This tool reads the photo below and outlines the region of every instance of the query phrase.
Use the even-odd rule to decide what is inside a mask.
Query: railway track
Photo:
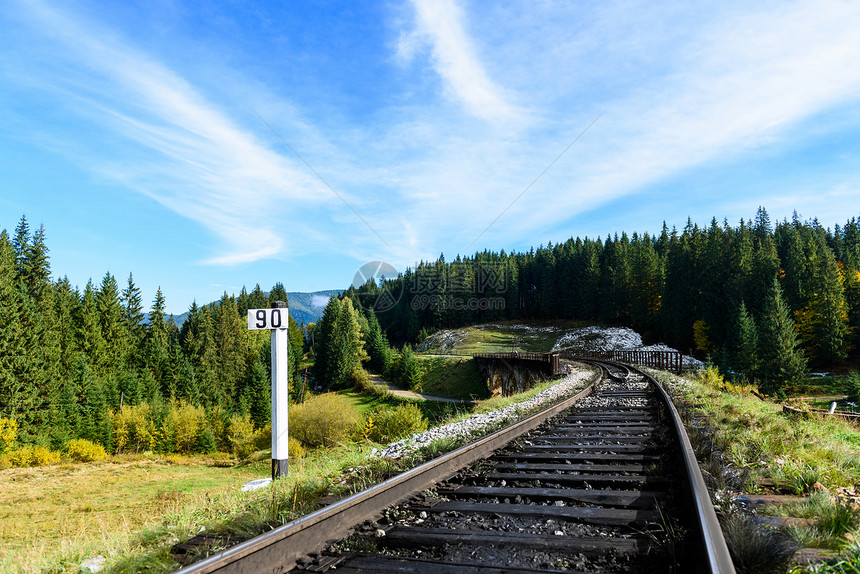
[[[183,570],[182,573],[231,572],[337,571],[341,574],[411,572],[492,574],[538,572],[734,572],[704,485],[676,411],[661,388],[648,376],[618,364],[599,363],[605,374],[599,382],[561,404],[323,510]]]

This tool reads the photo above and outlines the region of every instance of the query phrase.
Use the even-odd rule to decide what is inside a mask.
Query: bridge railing
[[[604,350],[600,351],[581,351],[564,353],[565,358],[575,359],[580,358],[615,361],[639,365],[681,373],[683,368],[683,356],[679,351],[657,350]]]
[[[514,351],[503,353],[478,353],[472,354],[473,358],[482,359],[524,360],[530,361],[534,361],[546,364],[550,373],[554,375],[558,373],[560,365],[559,361],[560,353],[543,353]]]

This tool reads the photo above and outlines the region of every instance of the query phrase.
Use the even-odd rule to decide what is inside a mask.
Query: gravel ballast
[[[419,433],[414,434],[402,440],[380,449],[374,449],[371,453],[377,456],[391,458],[399,458],[411,453],[439,439],[475,434],[486,427],[515,421],[525,414],[558,401],[584,388],[593,375],[594,371],[582,369],[568,374],[556,384],[542,391],[530,399],[487,413],[474,415],[464,420],[448,424]]]

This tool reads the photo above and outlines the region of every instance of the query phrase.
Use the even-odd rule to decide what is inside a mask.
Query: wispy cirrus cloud
[[[416,16],[416,28],[412,33],[401,36],[400,49],[401,56],[407,59],[414,57],[419,45],[427,45],[432,53],[433,67],[444,83],[449,93],[463,104],[470,113],[485,120],[504,121],[519,118],[523,113],[509,102],[510,95],[490,78],[477,55],[473,38],[468,35],[466,29],[466,15],[455,0],[411,0]]]
[[[326,78],[311,78],[318,91],[302,91],[302,81],[317,70],[317,50],[328,32],[322,27],[308,46],[297,44],[278,58],[301,61],[296,75],[283,78],[261,65],[250,70],[221,66],[219,81],[206,81],[128,40],[107,22],[95,22],[30,1],[18,4],[45,50],[39,57],[25,52],[17,79],[53,96],[63,110],[95,127],[99,138],[84,137],[79,157],[93,171],[133,189],[208,230],[218,240],[199,258],[215,266],[313,253],[321,260],[389,260],[401,269],[416,260],[462,252],[601,111],[607,113],[490,228],[475,248],[522,248],[574,234],[598,234],[645,225],[678,222],[701,211],[710,216],[752,215],[749,205],[802,203],[811,216],[835,196],[849,204],[856,175],[828,174],[827,191],[816,194],[794,184],[774,190],[767,180],[757,181],[760,191],[708,188],[655,201],[644,191],[708,165],[728,166],[759,154],[779,156],[796,144],[858,125],[858,117],[833,112],[860,102],[860,5],[834,0],[771,2],[758,6],[732,0],[692,6],[688,2],[640,3],[626,0],[588,3],[431,1],[409,0],[403,9],[410,17],[390,22],[389,36],[378,43],[391,49],[379,59],[399,57],[415,65],[356,71],[353,55],[328,53],[322,59],[330,71],[350,65],[350,85],[321,103]],[[383,243],[258,120],[256,109],[383,238]],[[338,103],[355,101],[357,92],[368,98],[364,112],[353,115]],[[427,97],[427,83],[443,86],[447,98]],[[626,209],[628,219],[607,216],[608,207]],[[833,114],[826,126],[816,125],[817,117]],[[382,76],[385,90],[355,82],[375,83]],[[104,139],[116,147],[95,150]]]
[[[34,31],[41,36],[41,63],[46,65],[43,77],[19,70],[26,83],[36,83],[43,93],[50,93],[77,117],[85,119],[120,144],[109,152],[87,149],[87,142],[81,142],[74,154],[93,171],[143,194],[209,230],[222,243],[210,250],[221,254],[205,257],[202,263],[214,265],[235,265],[283,255],[287,247],[281,223],[289,219],[291,208],[329,202],[307,171],[263,142],[261,138],[237,121],[237,116],[247,118],[251,112],[219,107],[176,72],[126,44],[108,29],[36,1],[21,5]]]
[[[541,19],[540,29],[518,29],[516,17],[504,21],[485,18],[483,29],[501,29],[496,36],[512,37],[518,51],[507,45],[500,53],[511,60],[486,62],[494,69],[507,67],[514,71],[505,81],[544,122],[523,129],[515,139],[494,140],[495,133],[477,128],[467,143],[438,129],[439,157],[425,170],[417,170],[408,183],[418,188],[455,189],[457,193],[431,198],[450,209],[451,235],[468,244],[469,229],[475,236],[603,108],[607,112],[584,139],[486,233],[490,245],[534,244],[553,237],[545,232],[626,196],[647,203],[646,197],[634,198],[644,189],[710,162],[733,162],[753,153],[777,154],[805,138],[815,117],[860,98],[860,68],[851,63],[860,57],[860,6],[846,1],[772,3],[759,8],[731,4],[703,11],[697,20],[684,21],[689,32],[677,38],[679,43],[643,58],[641,46],[659,46],[659,36],[673,37],[674,20],[651,9],[612,2],[601,15],[556,14],[551,4],[521,8],[544,12],[521,20]],[[744,213],[750,190],[713,190],[713,195],[687,194],[662,207],[664,218],[677,211],[680,219],[733,197]],[[414,210],[413,224],[420,229],[439,227],[426,203]],[[800,190],[759,185],[759,204]],[[555,65],[542,65],[539,48],[551,46]],[[578,77],[600,78],[599,91],[582,86]],[[641,10],[648,10],[649,29],[636,29]],[[482,160],[464,166],[464,149]],[[553,86],[555,91],[528,92],[529,86]],[[638,80],[630,86],[620,78],[629,73]],[[795,196],[800,203],[809,199],[805,191]],[[572,43],[569,30],[577,26],[577,36]],[[604,90],[608,86],[624,88],[617,92]],[[601,25],[602,19],[611,20],[612,26]]]

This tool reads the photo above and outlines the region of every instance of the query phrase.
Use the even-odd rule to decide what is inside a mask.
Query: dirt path
[[[393,385],[384,379],[380,375],[374,374],[370,374],[370,379],[373,384],[387,388],[390,393],[399,397],[413,399],[420,399],[432,401],[461,403],[465,402],[460,399],[441,397],[423,394],[403,389]]]

